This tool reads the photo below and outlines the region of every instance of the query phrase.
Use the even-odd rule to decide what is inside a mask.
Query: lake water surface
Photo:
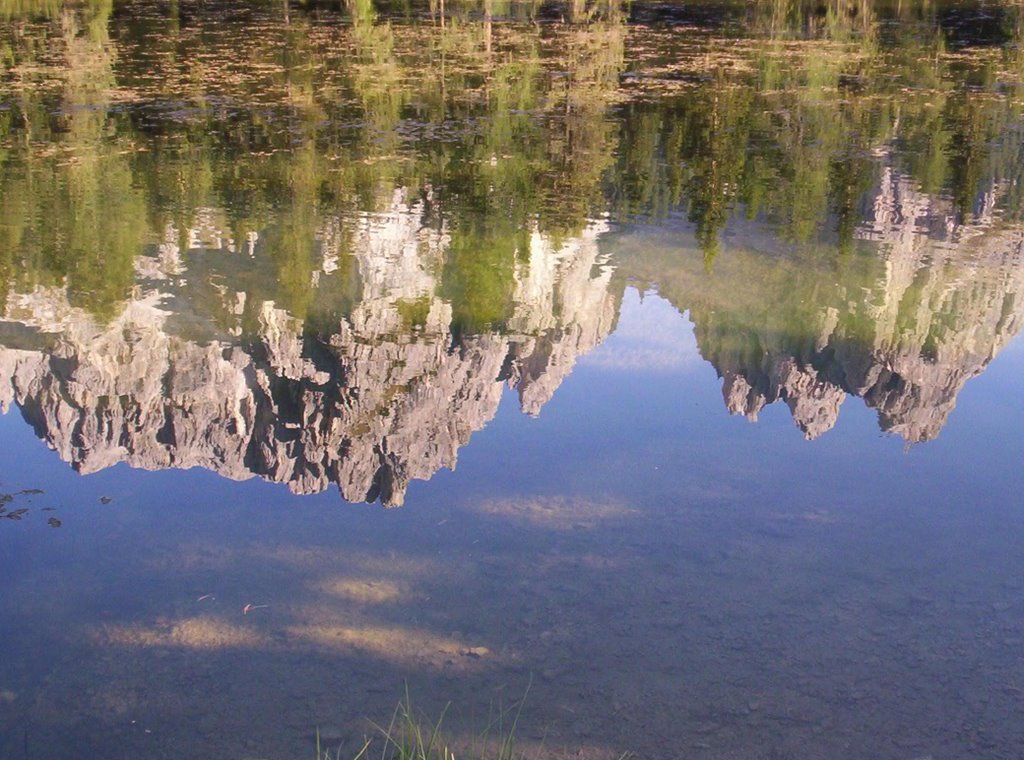
[[[824,2],[574,4],[333,5],[0,0],[0,405],[0,758],[313,758],[317,731],[339,757],[353,757],[406,695],[429,721],[445,711],[444,737],[462,758],[515,725],[516,749],[528,758],[864,759],[1024,757],[1024,18],[1019,4]]]

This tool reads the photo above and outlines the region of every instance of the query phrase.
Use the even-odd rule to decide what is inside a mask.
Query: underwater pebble
[[[330,742],[338,742],[342,741],[346,738],[346,734],[340,726],[329,724],[318,727],[318,731],[321,741]]]

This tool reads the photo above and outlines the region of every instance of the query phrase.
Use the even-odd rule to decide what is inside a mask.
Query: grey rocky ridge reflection
[[[538,414],[576,362],[613,330],[626,285],[650,286],[692,317],[702,355],[722,374],[727,409],[754,418],[764,405],[782,399],[810,439],[832,428],[847,394],[879,410],[880,427],[916,442],[938,436],[962,388],[1021,330],[1023,273],[1020,201],[1019,45],[997,48],[972,69],[948,50],[941,16],[922,11],[910,39],[886,39],[880,17],[828,24],[757,14],[762,31],[744,46],[726,45],[713,27],[686,50],[665,52],[665,30],[636,24],[616,7],[595,6],[576,24],[534,24],[537,9],[509,7],[505,25],[471,14],[448,26],[413,24],[357,2],[343,28],[310,13],[282,18],[260,8],[204,32],[202,66],[194,56],[196,27],[146,2],[128,19],[101,2],[44,11],[6,39],[2,140],[4,320],[0,334],[0,401],[14,405],[62,458],[86,473],[122,462],[142,468],[205,467],[232,478],[264,477],[306,494],[337,484],[346,499],[401,504],[408,483],[455,465],[458,449],[494,416],[506,383],[517,389],[524,413]],[[253,24],[276,44],[238,45]],[[1008,37],[1019,40],[1021,20],[1009,9],[1003,20]]]
[[[723,398],[729,411],[755,420],[766,405],[782,400],[807,438],[814,439],[834,427],[846,396],[859,397],[878,412],[878,426],[913,443],[937,438],[966,382],[981,373],[1003,347],[1020,333],[1024,319],[1024,229],[1002,226],[983,215],[967,224],[958,224],[949,203],[920,193],[906,177],[884,170],[865,222],[856,229],[857,246],[841,257],[824,256],[817,245],[796,252],[779,245],[767,251],[755,232],[738,224],[731,237],[735,247],[716,260],[710,275],[700,255],[658,254],[659,241],[626,242],[619,262],[640,278],[658,283],[659,292],[682,310],[688,310],[702,355],[723,378]]]
[[[438,296],[431,270],[444,256],[445,235],[423,230],[416,207],[397,195],[393,210],[361,221],[355,244],[361,290],[351,314],[325,329],[313,329],[269,300],[251,307],[256,327],[242,336],[246,294],[223,287],[220,314],[199,316],[228,329],[194,338],[196,316],[175,313],[175,302],[195,289],[187,259],[214,259],[214,268],[247,264],[246,251],[195,249],[186,257],[172,241],[137,259],[138,293],[117,317],[105,324],[69,304],[62,289],[41,289],[9,298],[5,319],[12,330],[0,352],[0,404],[15,403],[40,437],[83,473],[124,462],[140,468],[204,467],[236,480],[257,474],[303,493],[321,491],[334,482],[346,499],[401,504],[410,479],[427,479],[442,467],[454,468],[458,449],[495,415],[505,382],[518,390],[524,412],[536,415],[581,354],[595,346],[614,326],[617,300],[610,288],[612,274],[596,248],[597,227],[558,246],[536,234],[516,274],[513,312],[504,331],[454,337],[451,329],[452,307]],[[322,287],[330,287],[332,263],[328,240],[323,239]],[[409,324],[409,303],[417,310],[415,324]]]

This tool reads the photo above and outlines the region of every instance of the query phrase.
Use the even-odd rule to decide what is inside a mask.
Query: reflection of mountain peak
[[[767,404],[783,398],[789,407],[795,422],[808,439],[814,439],[831,429],[838,419],[839,408],[847,394],[842,389],[822,379],[814,368],[799,366],[790,356],[780,359],[773,359],[771,365],[757,387],[752,385],[746,376],[727,369],[723,374],[723,395],[727,407],[732,414],[742,414],[755,421],[760,410]]]
[[[765,237],[761,223],[737,221],[729,231],[730,249],[716,260],[710,274],[699,251],[666,259],[652,254],[650,243],[634,253],[627,244],[617,266],[644,281],[656,283],[660,292],[691,315],[702,355],[715,366],[723,380],[723,397],[730,412],[754,419],[765,405],[781,400],[787,404],[798,427],[811,439],[833,428],[845,395],[857,395],[878,412],[879,426],[912,442],[931,440],[940,433],[966,380],[981,373],[993,357],[1024,327],[1024,230],[1004,226],[991,214],[997,190],[985,194],[970,224],[960,223],[950,201],[921,193],[909,179],[886,169],[875,192],[869,219],[856,230],[859,242],[852,251],[839,255],[810,246],[760,250]]]
[[[0,405],[17,404],[35,431],[77,469],[89,473],[122,462],[146,469],[203,467],[237,480],[258,475],[305,494],[336,484],[346,499],[401,504],[409,483],[455,465],[459,448],[494,416],[506,384],[517,392],[523,412],[537,415],[581,356],[614,329],[619,299],[609,260],[597,245],[606,225],[593,224],[576,237],[557,242],[536,232],[517,238],[507,276],[494,291],[509,300],[498,327],[461,324],[446,281],[458,233],[401,189],[381,211],[347,221],[322,219],[312,242],[321,263],[313,273],[313,302],[302,319],[273,293],[260,291],[275,232],[231,241],[222,212],[204,208],[194,230],[172,230],[137,261],[134,296],[113,320],[103,323],[70,304],[63,288],[41,288],[8,296],[0,340]],[[752,245],[744,246],[743,222],[729,230],[730,250],[707,273],[701,254],[660,256],[644,234],[619,238],[616,265],[625,276],[657,283],[660,293],[691,314],[701,352],[720,372],[728,411],[755,419],[764,406],[782,399],[808,439],[832,429],[847,393],[877,409],[881,427],[916,442],[938,436],[966,380],[978,374],[1024,323],[1024,232],[1004,228],[990,215],[968,225],[958,223],[947,201],[923,195],[897,174],[885,171],[854,250],[842,255],[794,246],[764,253],[764,227],[753,227]]]
[[[41,290],[9,299],[7,317],[25,333],[0,350],[0,403],[16,402],[40,436],[83,473],[122,462],[145,469],[204,467],[236,480],[259,475],[301,493],[318,492],[335,482],[346,499],[401,504],[409,482],[455,464],[458,449],[493,417],[502,395],[502,377],[518,388],[524,411],[536,414],[571,368],[576,356],[597,344],[613,327],[618,302],[609,290],[610,274],[597,252],[598,226],[559,246],[536,234],[515,275],[515,309],[506,329],[452,337],[450,306],[438,296],[432,260],[443,260],[447,238],[415,223],[421,212],[397,195],[392,210],[379,217],[367,217],[356,226],[361,295],[351,313],[315,330],[269,300],[256,305],[249,296],[218,287],[223,314],[205,317],[210,324],[233,324],[248,312],[254,325],[240,341],[234,326],[209,339],[186,338],[180,330],[201,320],[170,312],[201,274],[190,270],[172,243],[165,243],[136,267],[152,288],[139,292],[116,319],[104,325],[69,305],[60,290]],[[422,316],[410,330],[403,304],[422,304]],[[245,255],[226,251],[203,253],[205,257]],[[189,230],[188,240],[212,237]]]

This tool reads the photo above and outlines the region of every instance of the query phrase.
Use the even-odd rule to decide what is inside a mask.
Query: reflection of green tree
[[[282,301],[281,305],[296,316],[302,318],[306,316],[312,297],[312,276],[315,266],[318,182],[316,153],[312,146],[307,146],[287,162],[287,193],[269,232],[267,249],[275,264],[277,289]]]
[[[766,33],[775,38],[799,36],[822,37],[833,39],[855,33],[870,31],[876,3],[871,0],[755,0],[748,7],[748,21],[753,29]],[[922,4],[918,3],[898,4],[904,7]],[[924,5],[930,4],[925,0]]]
[[[127,296],[133,279],[133,261],[140,249],[144,232],[145,209],[141,195],[133,189],[130,169],[124,159],[107,155],[83,157],[73,166],[56,177],[37,176],[34,181],[49,181],[56,190],[54,194],[41,194],[44,206],[35,210],[40,226],[37,231],[41,270],[51,275],[66,277],[71,304],[82,306],[102,316],[111,316],[116,304]]]
[[[494,217],[473,219],[466,216],[452,233],[452,239],[444,269],[442,296],[451,301],[453,310],[452,327],[455,334],[471,334],[483,331],[501,329],[510,315],[512,291],[514,284],[513,269],[517,253],[528,250],[529,236],[522,231],[510,230]]]
[[[0,0],[0,20],[8,21],[14,19],[20,19],[36,17],[53,18],[59,14],[63,5],[63,0]]]
[[[133,280],[133,261],[142,246],[146,215],[143,197],[134,186],[132,173],[125,154],[129,146],[109,137],[105,95],[113,83],[107,23],[111,9],[110,3],[91,3],[78,10],[64,10],[59,20],[59,35],[49,40],[63,51],[65,65],[59,91],[60,115],[47,117],[47,109],[29,94],[20,104],[20,118],[14,120],[27,130],[26,143],[49,139],[55,148],[41,156],[15,149],[6,157],[1,178],[5,270],[22,287],[66,283],[71,302],[104,317],[113,315],[117,303],[127,296]],[[32,56],[31,48],[20,53]]]
[[[820,235],[834,236],[849,250],[868,194],[886,160],[931,193],[950,192],[963,216],[973,212],[978,195],[998,185],[1007,216],[1024,209],[1019,111],[1013,73],[1024,71],[1019,44],[975,67],[949,56],[934,12],[918,8],[897,28],[880,23],[901,10],[850,0],[813,3],[765,0],[746,15],[757,41],[736,52],[719,40],[674,67],[699,83],[658,98],[624,103],[618,76],[631,65],[625,21],[616,4],[567,4],[568,25],[494,24],[491,15],[517,13],[512,7],[485,4],[448,2],[445,23],[416,25],[382,14],[370,0],[351,0],[351,25],[329,27],[303,12],[260,26],[260,40],[245,42],[207,21],[181,26],[170,13],[111,23],[109,4],[102,1],[53,13],[35,38],[3,34],[6,66],[23,73],[39,69],[32,56],[57,46],[67,62],[58,87],[29,80],[0,116],[5,247],[0,270],[26,283],[68,281],[78,300],[107,311],[130,284],[132,250],[174,228],[181,244],[204,208],[223,208],[235,243],[259,232],[260,271],[275,273],[258,295],[306,315],[318,297],[312,290],[325,221],[384,211],[401,188],[405,198],[424,200],[424,220],[452,236],[440,287],[463,327],[499,324],[507,317],[514,266],[534,229],[555,237],[572,236],[608,206],[623,218],[686,211],[709,264],[718,253],[723,229],[735,213],[768,219],[784,239],[804,244]],[[108,96],[118,88],[143,103],[130,118],[109,109]],[[147,119],[146,105],[181,101],[182,117]],[[345,262],[352,231],[344,223],[334,239]],[[1020,13],[1005,13],[1009,33],[1021,39]],[[45,225],[31,221],[53,207]]]
[[[936,16],[925,7],[885,9],[906,16],[905,23],[882,27],[876,6],[863,2],[810,3],[765,1],[754,6],[751,23],[760,36],[750,52],[735,60],[712,45],[709,57],[680,63],[679,69],[703,82],[653,106],[640,102],[627,110],[613,191],[614,207],[624,216],[663,214],[681,204],[686,209],[708,261],[718,252],[719,232],[735,212],[768,218],[786,239],[803,243],[820,234],[834,235],[847,250],[862,212],[865,195],[877,181],[881,155],[930,193],[949,191],[963,217],[969,216],[981,194],[1000,186],[1006,215],[1018,215],[1016,180],[1022,168],[1018,141],[1014,140],[1017,106],[1004,94],[1014,80],[999,72],[948,56]]]
[[[559,90],[554,93],[561,100],[554,100],[556,113],[552,114],[547,133],[548,146],[545,164],[551,168],[539,177],[549,198],[539,211],[540,227],[548,231],[568,235],[577,233],[584,220],[600,215],[606,209],[601,185],[612,165],[614,152],[620,148],[614,125],[604,115],[617,88],[625,57],[625,27],[613,15],[611,19],[570,31],[566,52],[566,75]],[[603,15],[611,15],[606,8]]]
[[[733,189],[740,186],[746,157],[744,149],[749,140],[744,129],[749,123],[738,114],[749,112],[749,93],[739,88],[715,87],[707,91],[706,100],[687,114],[690,118],[684,125],[681,147],[691,168],[687,189],[690,220],[696,224],[696,236],[704,252],[706,264],[710,265],[718,251],[718,237],[728,218],[730,203],[735,198]]]

